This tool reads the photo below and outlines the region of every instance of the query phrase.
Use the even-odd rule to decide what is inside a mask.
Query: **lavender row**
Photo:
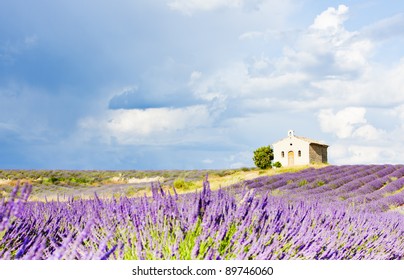
[[[335,166],[318,169],[310,169],[303,173],[299,172],[292,174],[283,174],[279,175],[274,178],[268,177],[263,177],[253,180],[245,181],[245,188],[253,189],[260,193],[271,192],[272,194],[281,195],[290,199],[314,201],[321,201],[324,203],[338,203],[345,200],[347,204],[362,204],[378,200],[371,206],[372,211],[385,211],[395,207],[401,207],[404,203],[400,202],[404,192],[404,165],[358,165],[356,166]],[[375,207],[379,202],[380,208]]]
[[[0,221],[4,225],[0,232],[0,258],[5,259],[404,259],[404,216],[393,213],[370,212],[366,209],[360,210],[339,200],[334,203],[326,203],[320,197],[311,200],[288,195],[273,197],[273,184],[306,176],[311,178],[318,172],[325,177],[329,171],[335,179],[348,175],[350,167],[333,167],[322,170],[309,170],[296,174],[286,174],[272,178],[260,178],[261,186],[255,189],[240,188],[236,194],[224,189],[214,192],[210,190],[209,181],[205,181],[201,192],[179,196],[174,189],[170,192],[164,191],[160,185],[152,185],[152,197],[103,200],[97,198],[92,200],[72,199],[66,202],[25,202],[17,197],[1,204]],[[354,167],[356,176],[369,174],[369,168]],[[385,168],[374,167],[372,172],[382,172]],[[389,176],[389,172],[377,176]],[[271,185],[265,190],[265,184]]]

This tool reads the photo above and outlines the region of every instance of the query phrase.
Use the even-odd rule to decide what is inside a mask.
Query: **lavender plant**
[[[71,198],[67,201],[33,202],[27,201],[31,186],[16,187],[10,198],[0,203],[0,259],[200,259],[404,259],[404,216],[390,210],[404,205],[404,165],[357,165],[353,166],[330,166],[320,169],[311,168],[295,173],[288,173],[253,179],[215,191],[211,190],[207,177],[201,191],[180,195],[173,189],[165,191],[160,184],[152,184],[152,197],[101,199],[97,197],[88,200]]]

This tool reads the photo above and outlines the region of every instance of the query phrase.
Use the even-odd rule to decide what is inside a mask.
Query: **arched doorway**
[[[289,151],[288,154],[288,166],[293,166],[294,164],[294,153],[293,151]]]

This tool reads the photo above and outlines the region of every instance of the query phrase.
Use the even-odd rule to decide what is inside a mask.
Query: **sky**
[[[326,1],[302,0],[149,0],[83,1],[39,0],[35,1],[7,0],[0,3],[0,169],[215,169],[248,167],[253,166],[253,151],[259,147],[269,145],[287,136],[287,131],[291,129],[298,135],[321,141],[329,145],[328,158],[331,165],[403,163],[404,141],[404,2],[388,0]]]

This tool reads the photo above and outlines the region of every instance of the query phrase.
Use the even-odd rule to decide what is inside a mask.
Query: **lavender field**
[[[404,165],[353,165],[349,166],[329,166],[319,169],[309,168],[302,171],[261,177],[212,191],[207,177],[201,190],[194,193],[178,195],[174,189],[167,191],[158,184],[152,184],[152,196],[135,198],[87,199],[70,199],[66,201],[34,202],[29,200],[31,185],[26,185],[14,189],[11,197],[0,202],[0,259],[216,259],[240,259],[244,260],[261,259],[370,259],[379,260],[404,259],[404,215],[400,211],[404,204]]]

